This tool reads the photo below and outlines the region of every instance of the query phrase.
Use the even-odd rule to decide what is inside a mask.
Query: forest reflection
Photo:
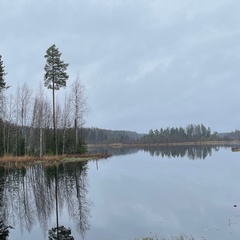
[[[138,152],[139,151],[139,147],[116,147],[106,146],[102,146],[100,147],[92,147],[88,148],[88,152],[91,153],[107,153],[111,155],[117,156],[124,155],[134,154]]]
[[[178,157],[187,157],[191,160],[201,159],[205,159],[207,156],[211,156],[212,155],[212,151],[218,151],[220,148],[220,146],[197,145],[191,146],[186,146],[188,145],[184,146],[160,146],[162,147],[156,146],[141,148],[146,152],[149,152],[151,156],[157,156],[173,158]]]
[[[19,225],[22,232],[26,231],[31,232],[33,226],[39,223],[42,230],[45,236],[50,228],[55,227],[59,224],[60,226],[62,221],[58,219],[58,209],[60,213],[63,208],[67,208],[70,217],[74,223],[76,231],[83,237],[89,228],[89,219],[92,202],[87,199],[88,185],[87,177],[88,167],[87,162],[74,162],[70,163],[64,163],[57,166],[45,166],[41,164],[38,164],[27,167],[16,168],[8,167],[0,167],[0,239],[7,239],[9,232],[8,227]],[[52,216],[56,216],[56,225],[48,227],[48,224]]]
[[[230,148],[230,146],[224,146],[202,145],[180,145],[176,146],[172,145],[167,145],[169,146],[145,146],[135,147],[137,146],[131,147],[107,147],[109,146],[103,147],[94,147],[88,150],[93,153],[97,152],[104,153],[108,153],[115,156],[119,155],[123,155],[134,154],[141,150],[145,152],[149,152],[151,156],[157,156],[173,158],[178,157],[187,157],[191,160],[202,159],[202,160],[206,158],[207,156],[211,156],[213,151],[218,151],[222,147],[226,147]]]

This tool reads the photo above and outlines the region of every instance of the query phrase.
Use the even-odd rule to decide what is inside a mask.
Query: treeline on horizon
[[[80,128],[78,132],[78,146],[76,146],[76,134],[74,126],[74,122],[70,114],[68,119],[65,119],[64,108],[61,112],[59,108],[59,124],[57,130],[57,143],[59,154],[70,153],[84,153],[87,149],[86,144],[112,144],[116,143],[129,144],[165,144],[191,142],[217,141],[226,140],[239,139],[240,135],[240,131],[236,130],[235,132],[229,133],[222,136],[216,132],[212,133],[210,128],[206,128],[203,124],[196,125],[190,124],[185,128],[180,127],[180,128],[173,127],[171,128],[150,130],[148,134],[139,134],[133,131],[115,130],[111,130],[96,128]],[[18,156],[23,155],[39,155],[40,145],[42,146],[43,155],[46,154],[54,154],[55,145],[53,141],[53,128],[51,122],[51,114],[47,101],[45,107],[46,107],[45,112],[49,118],[44,118],[45,128],[40,129],[34,120],[38,119],[37,114],[34,118],[34,111],[29,113],[32,120],[26,125],[21,126],[20,122],[23,121],[14,122],[4,121],[0,120],[0,155],[9,154]],[[69,123],[66,126],[66,121]],[[29,111],[31,108],[29,105]]]
[[[115,143],[132,144],[150,144],[161,143],[165,144],[172,143],[197,142],[210,141],[226,141],[240,139],[240,131],[235,129],[235,132],[220,134],[216,132],[212,132],[211,127],[206,127],[202,124],[189,124],[186,128],[180,127],[170,127],[163,129],[163,128],[152,130],[154,129],[149,130],[149,133],[145,134],[139,134],[133,131],[115,130],[111,130],[96,128],[83,128],[82,131],[85,140],[87,144],[111,144]]]
[[[148,134],[139,134],[135,132],[131,131],[117,130],[111,130],[95,128],[83,128],[82,131],[86,143],[91,144],[111,144],[115,143],[132,144],[145,144],[164,143],[185,142],[189,141],[206,140],[219,140],[221,139],[217,133],[211,133],[211,129],[207,128],[203,125],[198,125],[190,124],[185,128],[181,128],[183,127],[177,128],[173,127],[171,128],[150,130]]]
[[[153,130],[149,130],[149,133],[143,136],[140,141],[143,143],[172,143],[185,142],[206,141],[220,140],[220,138],[216,131],[213,134],[210,127],[206,127],[202,124],[189,124],[186,128],[180,127],[175,127],[163,129],[163,128]]]
[[[95,128],[82,128],[82,133],[84,137],[85,142],[88,144],[104,144],[123,143],[134,143],[141,138],[142,135],[132,131],[118,130],[114,130]]]

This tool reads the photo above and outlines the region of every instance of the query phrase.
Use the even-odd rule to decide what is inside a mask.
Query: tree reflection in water
[[[5,240],[8,239],[9,234],[9,230],[10,226],[6,225],[7,220],[6,217],[6,209],[4,209],[4,203],[5,199],[4,198],[5,184],[5,180],[4,175],[5,177],[5,172],[3,168],[0,168],[0,217],[1,215],[0,222],[0,238],[1,240]]]
[[[71,235],[71,230],[69,227],[68,229],[63,226],[57,226],[59,227],[55,227],[49,230],[48,235],[48,239],[51,240],[74,240],[74,239]]]
[[[153,146],[143,147],[144,152],[149,152],[151,156],[172,157],[182,157],[186,156],[187,157],[191,160],[201,159],[205,159],[207,156],[211,156],[212,154],[212,150],[217,151],[221,148],[218,146],[199,145],[189,146],[185,145],[187,146]]]
[[[8,235],[8,228],[3,228],[9,224],[14,226],[19,225],[22,232],[26,231],[31,232],[33,226],[39,222],[41,228],[46,235],[49,228],[48,224],[52,215],[56,215],[56,225],[51,230],[58,226],[59,217],[58,214],[58,209],[61,211],[66,205],[70,217],[73,221],[76,229],[81,236],[84,237],[86,232],[90,227],[88,222],[90,215],[91,203],[87,198],[87,190],[88,186],[87,179],[87,175],[88,167],[86,162],[75,162],[71,163],[66,163],[55,166],[45,166],[41,164],[37,164],[26,168],[0,167],[0,234],[5,231]]]

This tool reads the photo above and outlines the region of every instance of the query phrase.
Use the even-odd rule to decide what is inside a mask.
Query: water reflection
[[[9,227],[4,224],[3,221],[0,221],[0,239],[3,240],[7,240],[9,235]]]
[[[8,227],[5,223],[5,216],[3,210],[2,212],[3,206],[3,202],[4,186],[4,178],[1,176],[2,172],[0,168],[0,211],[1,209],[0,216],[1,216],[0,223],[0,239],[6,240],[9,235],[9,231]]]
[[[89,222],[91,203],[87,198],[87,193],[88,185],[87,178],[88,166],[86,162],[75,162],[71,163],[67,163],[56,166],[46,166],[39,164],[33,166],[18,168],[0,167],[0,236],[8,236],[9,232],[8,227],[10,223],[13,226],[19,225],[22,232],[26,231],[30,232],[35,224],[39,223],[40,226],[45,236],[45,238],[49,228],[59,227],[61,224],[58,214],[58,210],[60,211],[66,206],[69,214],[69,215],[73,222],[78,233],[83,237],[89,228]],[[56,226],[47,226],[53,216],[56,216]]]
[[[48,240],[74,240],[73,236],[71,236],[71,230],[69,227],[68,229],[63,226],[62,226],[55,227],[49,230],[48,235]]]
[[[193,146],[167,146],[155,147],[157,146],[143,148],[144,151],[149,152],[151,156],[171,157],[175,158],[178,157],[187,157],[191,160],[201,159],[205,159],[207,156],[211,156],[212,155],[212,151],[218,151],[221,147],[217,146],[197,145]]]
[[[108,154],[116,156],[121,155],[126,155],[133,154],[137,153],[140,149],[139,147],[117,147],[105,146],[102,146],[98,147],[90,147],[88,148],[88,152],[93,153],[108,153]]]
[[[202,145],[187,145],[183,146],[177,145],[179,146],[168,145],[170,146],[147,146],[135,147],[137,146],[131,147],[106,147],[96,147],[88,148],[89,152],[93,152],[108,153],[115,156],[120,155],[125,155],[134,154],[141,150],[145,152],[149,152],[151,156],[157,156],[173,158],[182,157],[187,157],[191,160],[201,159],[205,159],[207,156],[211,156],[213,151],[219,151],[219,149],[223,147],[230,148],[230,146],[224,146]]]

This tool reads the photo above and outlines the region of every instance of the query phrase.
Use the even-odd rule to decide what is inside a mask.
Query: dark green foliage
[[[144,135],[141,139],[140,142],[145,143],[164,143],[185,142],[205,141],[210,140],[219,140],[219,138],[216,133],[212,134],[210,128],[206,128],[203,124],[196,125],[190,124],[185,129],[181,127],[179,128],[169,128],[157,130],[158,129],[154,130],[151,129],[148,134]]]
[[[9,88],[6,86],[5,77],[6,73],[4,68],[6,67],[3,65],[2,57],[0,54],[0,92],[4,89]]]
[[[66,72],[68,66],[69,65],[64,63],[64,61],[60,60],[61,54],[54,44],[52,46],[47,49],[46,54],[44,57],[46,58],[46,64],[44,68],[45,72],[44,79],[44,85],[49,89],[53,89],[58,90],[62,87],[66,87],[66,81],[69,77],[67,73]]]
[[[9,235],[9,230],[8,229],[9,227],[5,225],[2,221],[1,219],[0,222],[0,239],[3,240],[7,240]]]
[[[49,236],[48,239],[51,240],[63,239],[66,240],[74,240],[74,239],[71,235],[71,229],[69,228],[65,228],[64,226],[57,227],[55,227],[49,230],[48,232]],[[59,237],[57,234],[58,231]]]
[[[83,154],[87,152],[87,147],[86,143],[82,140],[81,140],[78,145],[77,148],[77,153],[79,154]]]
[[[87,146],[82,135],[81,137],[79,132],[78,136],[78,144],[75,149],[75,133],[74,129],[67,129],[66,131],[66,135],[65,146],[64,153],[77,154],[82,154],[87,152]],[[63,149],[62,142],[62,135],[61,137],[60,144],[59,148],[60,146],[61,153],[63,153],[62,150]]]
[[[25,153],[25,142],[23,137],[21,136],[20,135],[19,143],[17,147],[17,151],[16,155],[19,156],[23,156]]]
[[[26,127],[26,136],[27,140],[26,143],[21,131],[21,126],[17,126],[6,122],[4,123],[0,118],[0,157],[4,155],[23,156],[25,155],[25,149],[27,149],[26,155],[39,156],[40,152],[39,145],[39,135],[40,129],[36,128]],[[57,143],[59,154],[79,154],[86,153],[87,147],[83,137],[79,132],[79,143],[75,152],[75,128],[67,128],[65,134],[65,144],[63,141],[63,129],[58,129],[57,133],[57,137],[58,141]],[[42,129],[43,135],[43,155],[54,155],[55,153],[54,130],[51,128]]]

